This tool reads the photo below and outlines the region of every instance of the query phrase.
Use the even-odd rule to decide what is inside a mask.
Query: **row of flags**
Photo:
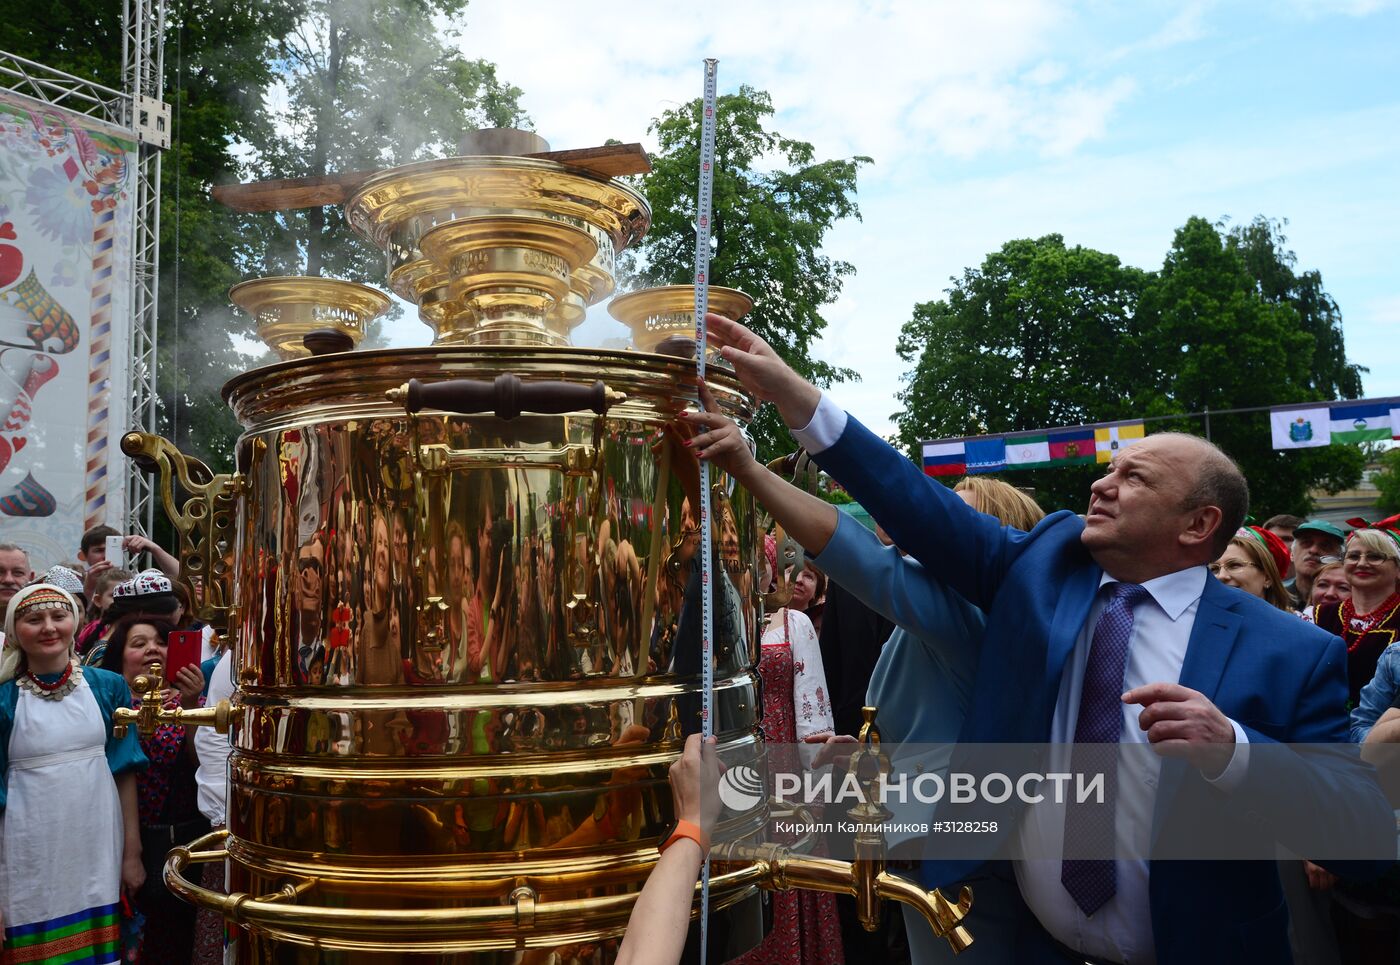
[[[1145,434],[1144,422],[1139,421],[1097,426],[1086,426],[994,436],[984,436],[927,442],[922,447],[924,472],[931,476],[951,476],[1110,462],[1115,452],[1143,439]]]
[[[1383,441],[1400,438],[1400,400],[1384,399],[1274,409],[1270,411],[1273,449],[1292,449],[1325,446],[1335,443],[1353,443]]]

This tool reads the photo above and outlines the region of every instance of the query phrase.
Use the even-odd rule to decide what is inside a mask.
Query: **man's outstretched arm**
[[[864,506],[902,549],[921,562],[935,578],[948,584],[977,606],[988,606],[1019,547],[1021,534],[1005,529],[996,519],[974,511],[943,485],[929,478],[913,463],[840,410],[818,390],[789,367],[764,341],[740,324],[716,315],[707,315],[709,336],[746,388],[761,400],[771,402],[819,464]]]

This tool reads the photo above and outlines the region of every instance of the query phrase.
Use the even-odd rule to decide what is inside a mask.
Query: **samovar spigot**
[[[133,682],[132,688],[141,698],[138,708],[116,708],[114,712],[113,735],[118,738],[125,738],[129,725],[134,724],[142,737],[151,738],[160,724],[170,723],[188,726],[213,726],[218,733],[228,734],[235,706],[223,699],[216,706],[190,710],[180,707],[168,708],[164,707],[165,689],[161,685],[162,665],[157,663],[152,665],[148,673],[139,675]]]
[[[849,812],[855,826],[853,874],[858,917],[866,931],[877,931],[881,922],[881,901],[878,894],[877,880],[886,868],[886,845],[883,826],[893,814],[883,805],[881,789],[890,771],[890,761],[880,747],[880,733],[875,723],[876,707],[866,706],[862,708],[863,722],[859,736],[861,747],[850,758],[847,771],[855,777],[861,792],[861,802]]]
[[[954,903],[938,889],[925,890],[919,883],[887,870],[884,824],[892,815],[879,798],[890,769],[889,759],[880,748],[880,735],[875,723],[876,707],[862,707],[864,722],[859,735],[861,747],[851,756],[847,772],[854,775],[862,800],[849,814],[857,826],[854,859],[847,861],[793,854],[791,848],[778,845],[755,846],[743,843],[716,846],[712,856],[719,861],[755,862],[761,869],[760,885],[771,890],[804,889],[855,896],[860,921],[868,932],[879,929],[882,901],[893,900],[910,905],[922,914],[936,936],[945,939],[956,954],[970,946],[974,940],[963,923],[974,899],[970,887],[963,887]]]

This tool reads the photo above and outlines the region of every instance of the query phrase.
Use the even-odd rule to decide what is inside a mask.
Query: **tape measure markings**
[[[714,168],[717,59],[707,58],[704,63],[699,178],[696,219],[694,306],[696,330],[696,364],[698,378],[703,382],[706,375],[708,284],[710,249],[710,229]],[[710,468],[708,460],[700,460],[699,526],[701,535],[702,667],[702,736],[707,739],[714,734],[713,705],[714,670],[713,665],[714,614],[713,609]],[[700,964],[707,965],[709,909],[710,862],[707,854],[701,872],[701,919]]]

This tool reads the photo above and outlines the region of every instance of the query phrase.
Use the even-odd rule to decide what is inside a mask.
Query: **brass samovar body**
[[[237,534],[232,633],[243,718],[234,739],[229,804],[230,891],[261,895],[306,882],[317,906],[365,910],[366,935],[356,936],[354,920],[317,924],[293,913],[285,930],[262,925],[243,936],[245,962],[351,961],[358,945],[384,947],[381,910],[512,906],[512,892],[528,887],[539,904],[635,892],[655,860],[655,842],[673,819],[666,769],[683,735],[699,729],[697,592],[694,458],[672,433],[675,414],[693,395],[682,360],[567,349],[440,348],[339,354],[261,369],[231,382],[225,394],[246,429],[237,452],[243,508]],[[747,492],[716,486],[714,559],[723,561],[715,699],[718,734],[735,751],[757,741],[755,513]],[[426,381],[493,378],[503,371],[530,379],[601,380],[628,397],[606,415],[409,414],[384,397],[409,374]],[[512,919],[467,935],[413,929],[395,938],[404,956],[417,947],[435,957],[486,949],[483,960],[517,961],[501,944],[563,950],[565,959],[605,954],[628,909],[589,912],[584,905],[572,919],[521,933]],[[755,886],[717,896],[732,913],[736,941],[762,936]],[[722,376],[711,381],[733,415],[750,414],[737,387]]]
[[[410,164],[368,177],[345,202],[347,222],[385,252],[389,287],[416,306],[435,336],[431,348],[350,351],[387,301],[366,285],[289,276],[244,282],[232,294],[282,361],[233,378],[223,393],[243,427],[232,475],[216,475],[157,436],[128,433],[122,450],[161,476],[160,498],[179,535],[183,580],[202,589],[199,614],[227,633],[237,691],[233,703],[195,712],[163,710],[155,681],[139,681],[141,707],[117,712],[118,728],[170,718],[231,731],[227,828],[169,853],[164,878],[174,893],[229,920],[237,963],[610,962],[674,813],[666,770],[701,723],[701,539],[712,540],[715,647],[714,723],[722,759],[761,764],[759,516],[751,496],[721,473],[712,475],[710,533],[698,528],[700,471],[677,413],[697,403],[693,340],[686,346],[685,291],[668,288],[629,295],[614,313],[634,328],[637,352],[572,348],[568,336],[587,308],[612,294],[615,256],[646,233],[651,210],[625,183],[538,156],[469,156]],[[769,804],[721,818],[711,885],[709,961],[722,963],[758,945],[766,931],[761,889],[805,887],[852,894],[872,928],[882,899],[912,902],[958,949],[970,895],[953,902],[888,873],[877,841],[860,863],[805,858],[763,843]],[[706,377],[722,410],[746,426],[754,408],[730,370],[714,364]],[[224,863],[226,891],[203,886],[190,871]],[[737,315],[752,305],[745,294],[716,289],[716,306]],[[695,922],[687,959],[699,958]]]

